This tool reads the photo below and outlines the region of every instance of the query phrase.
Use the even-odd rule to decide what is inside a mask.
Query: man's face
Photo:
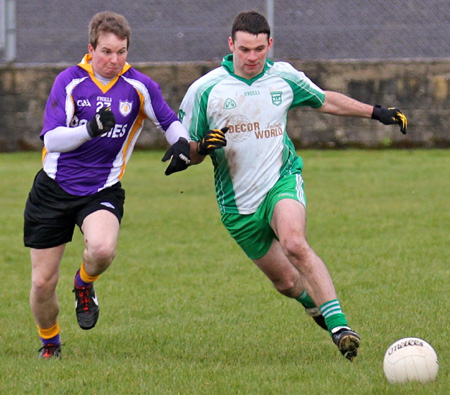
[[[256,35],[242,31],[236,31],[234,43],[231,37],[228,39],[229,47],[233,54],[233,62],[235,74],[246,79],[250,79],[258,75],[263,71],[267,54],[272,45],[273,39],[269,38],[267,34],[260,34]]]
[[[94,72],[105,78],[111,79],[117,76],[122,70],[126,62],[128,53],[127,46],[127,39],[121,39],[112,33],[104,33],[99,36],[97,43],[97,47],[94,49],[90,43],[88,47],[89,53],[92,57],[92,61],[91,64]]]

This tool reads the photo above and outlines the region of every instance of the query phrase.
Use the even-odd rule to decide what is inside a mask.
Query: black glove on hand
[[[198,144],[197,148],[197,152],[201,155],[206,155],[217,149],[224,147],[227,143],[225,136],[225,134],[228,130],[228,127],[225,127],[220,130],[218,129],[214,129],[207,131],[205,136]]]
[[[373,111],[372,115],[372,119],[375,119],[386,125],[395,124],[400,124],[400,130],[403,134],[407,134],[407,119],[400,109],[394,107],[384,108],[378,105],[375,105]]]
[[[184,138],[180,137],[178,141],[171,146],[165,154],[162,160],[164,162],[171,158],[171,161],[165,172],[165,175],[169,175],[175,172],[178,172],[184,170],[189,166],[190,162],[190,145],[188,141]]]
[[[109,107],[103,107],[95,116],[92,120],[87,123],[87,129],[89,134],[92,138],[103,134],[110,131],[115,125],[115,118],[113,113]]]

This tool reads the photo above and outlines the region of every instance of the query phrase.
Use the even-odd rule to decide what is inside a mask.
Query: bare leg
[[[43,249],[31,249],[30,252],[32,268],[32,284],[30,294],[30,306],[35,319],[36,324],[41,328],[45,329],[50,328],[56,324],[59,311],[59,302],[56,292],[56,288],[59,277],[59,267],[65,248],[65,244],[53,248]]]
[[[304,286],[299,272],[285,256],[278,240],[274,239],[269,250],[264,257],[253,261],[272,282],[278,292],[288,297],[293,298],[298,298],[304,289]]]
[[[281,249],[286,257],[298,271],[304,288],[313,300],[317,306],[321,306],[325,302],[336,299],[336,292],[331,278],[325,265],[309,245],[306,239],[306,208],[300,203],[291,199],[283,199],[276,204],[273,215],[271,224],[280,241]]]
[[[104,272],[110,265],[114,258],[117,244],[120,225],[116,216],[107,210],[98,210],[86,217],[82,225],[82,229],[84,236],[85,244],[85,248],[83,256],[83,260],[86,272],[91,276],[97,276]]]

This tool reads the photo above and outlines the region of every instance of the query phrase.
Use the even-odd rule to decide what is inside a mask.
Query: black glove
[[[201,155],[206,155],[217,149],[221,148],[227,145],[227,142],[224,134],[228,131],[228,127],[225,127],[220,130],[218,129],[214,129],[207,131],[205,136],[199,143],[198,141],[197,152]]]
[[[162,160],[164,162],[171,158],[171,161],[165,172],[165,175],[169,175],[175,172],[178,172],[184,170],[189,166],[190,162],[190,145],[188,141],[184,138],[180,137],[178,141],[171,146],[165,154]]]
[[[375,105],[373,111],[372,115],[372,119],[375,119],[386,125],[395,124],[400,124],[400,130],[403,134],[407,134],[407,119],[400,109],[394,107],[384,108],[378,105]]]
[[[95,116],[92,120],[87,123],[87,129],[89,134],[92,138],[103,134],[110,131],[115,125],[115,118],[113,113],[109,107],[103,107]]]

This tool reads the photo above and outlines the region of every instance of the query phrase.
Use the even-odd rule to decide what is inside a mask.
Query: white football
[[[383,369],[388,382],[392,384],[399,383],[403,383],[409,381],[418,381],[424,383],[432,381],[437,377],[439,366],[437,354],[430,344],[419,338],[410,337],[401,339],[392,344],[386,351],[383,364]]]

